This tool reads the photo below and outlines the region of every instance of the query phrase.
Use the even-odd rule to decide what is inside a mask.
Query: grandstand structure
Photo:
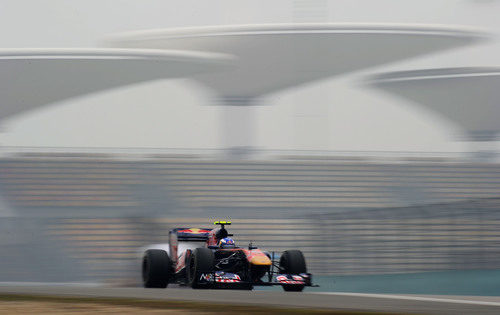
[[[130,160],[90,154],[82,156],[66,154],[62,156],[51,155],[7,157],[0,160],[0,180],[7,201],[22,213],[33,215],[52,210],[62,209],[64,214],[78,215],[78,209],[94,208],[119,209],[118,213],[134,214],[149,213],[148,209],[156,208],[162,215],[161,204],[167,200],[182,208],[220,211],[224,209],[266,209],[265,213],[274,216],[273,211],[300,209],[316,210],[320,212],[324,209],[345,209],[382,208],[496,197],[500,189],[500,164],[442,160],[424,160],[405,162],[338,159],[327,160],[287,159],[263,160],[232,160],[182,158],[177,156]],[[164,208],[173,208],[166,203]]]
[[[59,244],[57,254],[45,247],[50,256],[57,257],[63,253],[71,270],[78,269],[78,275],[86,280],[132,283],[137,280],[137,263],[139,247],[148,243],[166,241],[169,229],[179,225],[208,227],[212,218],[229,217],[236,222],[232,227],[239,243],[243,246],[250,242],[270,250],[282,251],[288,248],[299,248],[305,252],[312,272],[319,274],[368,274],[430,271],[456,269],[500,269],[500,262],[495,245],[499,240],[499,219],[500,164],[473,162],[456,159],[427,159],[371,160],[345,156],[325,158],[288,156],[257,160],[220,160],[214,157],[176,154],[160,154],[145,156],[70,153],[60,154],[25,153],[0,159],[0,185],[7,203],[21,217],[38,222],[35,229],[42,239]],[[58,278],[47,262],[48,271],[31,279],[42,277]]]

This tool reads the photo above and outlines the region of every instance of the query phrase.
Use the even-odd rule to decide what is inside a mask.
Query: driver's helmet
[[[224,238],[219,241],[219,248],[235,248],[235,243],[233,239],[229,238]]]

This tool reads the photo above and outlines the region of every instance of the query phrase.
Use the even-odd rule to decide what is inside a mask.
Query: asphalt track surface
[[[258,306],[277,306],[322,309],[368,311],[375,311],[387,313],[420,314],[500,314],[500,297],[458,296],[401,295],[348,293],[326,292],[322,293],[265,291],[199,290],[171,288],[165,289],[126,288],[82,286],[54,285],[19,286],[3,285],[0,289],[0,294],[17,294],[104,298],[123,298],[172,301],[189,301],[219,303],[244,304]]]

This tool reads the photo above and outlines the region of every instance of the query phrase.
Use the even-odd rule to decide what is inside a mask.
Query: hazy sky
[[[94,47],[102,45],[104,36],[112,33],[141,29],[232,24],[307,22],[414,23],[469,25],[485,28],[496,35],[500,30],[500,1],[440,0],[363,0],[310,1],[311,11],[299,11],[305,0],[286,1],[280,0],[269,1],[131,0],[0,0],[0,48],[36,47]],[[257,129],[254,144],[259,147],[273,149],[457,151],[465,149],[464,143],[455,141],[461,132],[459,127],[429,111],[366,88],[358,84],[363,75],[376,72],[434,67],[465,66],[500,66],[500,44],[496,37],[490,43],[397,63],[319,82],[288,91],[272,95],[264,101],[264,105],[253,108]],[[221,108],[210,105],[214,93],[192,80],[181,79],[146,84],[66,101],[4,121],[1,126],[0,146],[32,146],[214,148],[220,145],[219,122]]]

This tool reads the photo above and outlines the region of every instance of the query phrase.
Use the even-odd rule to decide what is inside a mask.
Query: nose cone
[[[253,256],[250,260],[250,263],[254,265],[271,265],[271,260],[264,254],[260,255]]]

